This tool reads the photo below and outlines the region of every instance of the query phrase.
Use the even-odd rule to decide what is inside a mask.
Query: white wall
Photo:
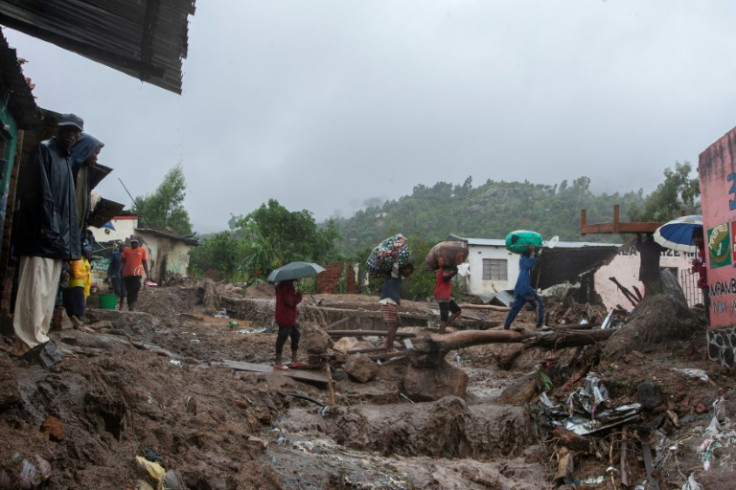
[[[115,240],[124,241],[132,235],[134,234],[138,224],[138,218],[135,216],[119,216],[121,217],[116,217],[111,220],[115,230],[93,227],[89,227],[93,234],[97,242],[106,242]]]
[[[469,245],[469,252],[467,260],[469,264],[470,277],[469,280],[469,293],[475,295],[490,294],[506,290],[511,290],[514,286],[519,273],[519,268],[518,261],[519,255],[510,252],[503,247]],[[507,281],[501,281],[483,280],[483,259],[507,259]]]
[[[632,304],[609,278],[614,277],[627,289],[634,293],[632,286],[636,286],[643,296],[644,292],[643,284],[638,280],[638,275],[640,263],[640,256],[632,246],[630,249],[618,253],[614,259],[607,265],[601,267],[594,276],[595,289],[600,295],[606,307],[610,309],[618,305],[628,310],[633,308]],[[691,306],[703,300],[698,289],[697,301],[692,301],[687,285],[682,283],[682,271],[688,272],[691,266],[694,255],[668,250],[660,256],[660,267],[677,268],[676,276],[682,287]],[[689,279],[689,273],[684,276]]]

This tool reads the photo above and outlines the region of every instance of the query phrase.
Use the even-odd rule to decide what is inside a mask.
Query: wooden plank
[[[324,384],[328,384],[328,378],[322,373],[296,369],[292,369],[281,371],[274,371],[272,365],[251,363],[242,361],[224,360],[224,361],[212,364],[225,366],[237,371],[244,371],[264,373],[274,372],[301,381],[306,381]]]

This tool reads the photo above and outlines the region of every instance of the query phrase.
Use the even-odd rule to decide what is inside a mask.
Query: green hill
[[[614,204],[621,205],[621,216],[624,220],[629,207],[642,205],[645,199],[641,190],[624,194],[595,194],[589,190],[591,180],[582,176],[569,184],[566,180],[554,185],[534,184],[527,182],[498,182],[490,180],[475,188],[469,176],[462,185],[440,182],[431,187],[420,185],[414,187],[412,194],[358,212],[349,219],[334,219],[343,237],[339,250],[347,256],[375,245],[389,235],[400,233],[424,242],[444,241],[449,233],[476,238],[503,238],[511,231],[518,229],[529,229],[537,231],[545,237],[557,235],[563,240],[580,240],[580,210],[586,209],[588,223],[611,222]],[[587,235],[585,241],[620,241],[620,236]]]

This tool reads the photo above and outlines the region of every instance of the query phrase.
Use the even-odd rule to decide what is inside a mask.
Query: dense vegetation
[[[333,219],[317,224],[309,210],[290,211],[272,199],[247,215],[233,216],[228,230],[201,239],[202,246],[191,251],[190,272],[195,275],[214,268],[226,279],[252,282],[264,279],[271,270],[291,261],[302,260],[326,264],[340,259],[363,265],[371,249],[386,237],[398,233],[406,235],[418,263],[432,246],[452,234],[469,238],[504,238],[511,230],[530,229],[540,232],[546,239],[557,234],[562,240],[623,241],[626,237],[603,235],[580,236],[580,210],[586,209],[588,223],[611,222],[614,204],[620,205],[622,221],[664,221],[674,218],[682,211],[688,214],[699,213],[699,181],[690,177],[692,167],[686,162],[664,171],[664,181],[646,197],[641,189],[622,194],[594,193],[590,190],[591,181],[587,176],[553,185],[489,180],[475,188],[469,176],[461,186],[441,181],[430,187],[418,184],[409,196],[372,205],[346,219]],[[180,205],[185,185],[179,166],[174,168],[154,195],[135,200],[143,223],[185,224],[179,230],[187,230],[188,216]],[[415,298],[426,297],[434,282],[434,275],[419,272],[406,281],[405,296]],[[381,285],[372,283],[371,290]]]

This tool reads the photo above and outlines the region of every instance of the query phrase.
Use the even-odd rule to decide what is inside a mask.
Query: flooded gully
[[[407,359],[396,359],[381,365],[375,380],[368,384],[355,383],[346,377],[335,384],[336,405],[330,407],[326,390],[304,397],[294,394],[290,408],[280,412],[271,429],[260,435],[268,443],[262,457],[263,462],[272,466],[281,477],[285,488],[435,489],[535,489],[544,488],[548,479],[545,451],[541,445],[528,408],[500,401],[502,391],[526,373],[498,370],[492,367],[475,367],[460,354],[452,353],[446,360],[467,374],[467,395],[463,398],[452,395],[434,401],[414,402],[402,392],[399,373],[407,368]]]

